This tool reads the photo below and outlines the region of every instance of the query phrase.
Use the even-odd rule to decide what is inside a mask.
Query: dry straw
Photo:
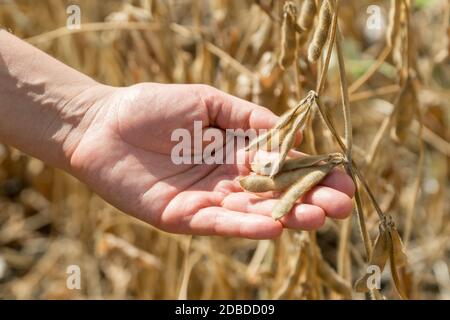
[[[304,142],[299,147],[302,152],[315,154],[297,159],[286,157],[277,174],[270,178],[273,162],[252,164],[255,176],[271,182],[286,174],[289,179],[279,191],[284,193],[305,174],[292,177],[295,171],[326,164],[330,152],[341,151],[347,158],[343,165],[357,185],[354,208],[357,218],[341,222],[329,218],[323,228],[313,232],[287,230],[275,241],[254,241],[234,238],[192,237],[165,233],[118,212],[78,181],[9,147],[0,144],[0,261],[4,261],[0,277],[0,299],[130,299],[260,299],[281,298],[290,299],[397,298],[396,285],[404,298],[420,299],[448,299],[448,255],[450,239],[448,196],[448,161],[450,147],[447,127],[449,94],[448,47],[450,3],[444,0],[426,1],[412,10],[412,0],[391,1],[388,30],[385,38],[375,42],[367,38],[355,19],[348,19],[348,14],[363,14],[372,1],[328,1],[332,16],[323,57],[317,65],[308,63],[307,48],[303,48],[318,29],[318,11],[304,17],[306,5],[323,9],[323,1],[291,1],[299,7],[298,23],[293,26],[297,35],[297,56],[289,68],[282,70],[279,65],[285,1],[220,1],[205,5],[198,1],[112,1],[79,0],[84,24],[78,31],[60,27],[66,23],[66,0],[42,1],[17,1],[0,9],[0,25],[70,65],[108,85],[126,86],[141,82],[205,83],[269,108],[277,114],[287,112],[266,136],[266,149],[278,149],[304,104],[288,108],[313,89],[315,97],[304,125]],[[369,295],[351,290],[354,278],[366,276],[367,267],[371,262],[385,268],[388,259],[395,263],[383,273],[394,281],[383,281],[381,290],[368,290]],[[65,290],[66,267],[75,262],[83,269],[82,290]],[[402,126],[410,121],[396,118],[396,113],[410,112],[414,105],[400,104],[400,96],[409,94],[412,82],[418,105],[408,129]],[[332,51],[338,55],[338,68],[328,69]],[[346,117],[346,134],[341,106],[351,110],[352,119]],[[406,137],[405,141],[388,139],[393,130]],[[350,153],[348,149],[350,128],[356,137]],[[373,61],[367,69],[360,67],[360,60],[368,61],[373,53]],[[352,58],[342,55],[347,45],[351,46]],[[356,288],[367,291],[367,284],[360,280]],[[396,224],[386,223],[388,214],[395,218]],[[408,262],[404,265],[403,248],[408,254]],[[347,89],[340,79],[351,81]],[[404,241],[404,248],[399,245],[398,234]],[[344,104],[339,95],[349,95]]]
[[[391,0],[391,3],[389,13],[389,18],[388,25],[386,33],[386,42],[388,46],[389,47],[393,47],[396,38],[399,30],[400,24],[401,4],[402,0]]]

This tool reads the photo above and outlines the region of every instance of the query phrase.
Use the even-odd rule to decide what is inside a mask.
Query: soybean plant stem
[[[341,37],[338,25],[336,28],[336,39],[335,43],[339,69],[340,81],[342,100],[344,119],[345,137],[347,148],[346,152],[347,160],[351,163],[352,156],[351,158],[353,140],[352,135],[352,128],[351,115],[349,103],[349,99],[348,88],[345,69],[345,62],[343,56],[341,41]]]

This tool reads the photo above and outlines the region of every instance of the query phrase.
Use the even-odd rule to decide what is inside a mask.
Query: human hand
[[[301,203],[297,204],[291,212],[278,222],[271,218],[271,210],[277,200],[258,197],[242,190],[235,178],[249,173],[248,164],[174,164],[171,157],[172,148],[178,143],[170,140],[174,129],[185,128],[192,132],[194,128],[194,121],[202,121],[204,130],[247,129],[268,129],[275,124],[277,117],[269,110],[204,85],[172,85],[144,83],[125,88],[102,87],[102,95],[94,95],[82,130],[69,154],[71,173],[86,183],[103,198],[121,210],[168,232],[188,234],[237,236],[257,239],[274,238],[280,235],[284,227],[309,230],[316,229],[323,225],[325,218],[345,218],[351,213],[354,188],[352,180],[342,171],[334,170],[323,181],[304,196]],[[87,90],[86,95],[71,102],[90,101],[89,95],[96,90]]]

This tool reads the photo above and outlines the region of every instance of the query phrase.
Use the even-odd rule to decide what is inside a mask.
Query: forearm
[[[85,118],[92,103],[84,97],[94,97],[96,93],[87,95],[87,91],[96,91],[100,95],[103,87],[88,77],[60,62],[34,47],[22,41],[5,31],[0,30],[0,142],[8,144],[58,167],[66,169],[69,165],[70,154],[76,146],[89,119]]]

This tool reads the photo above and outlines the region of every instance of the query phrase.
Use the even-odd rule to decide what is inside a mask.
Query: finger
[[[346,194],[335,189],[329,187],[323,186],[316,186],[302,197],[301,202],[310,204],[318,206],[322,208],[325,212],[328,217],[338,219],[343,219],[349,216],[352,211],[353,206],[353,202],[351,198]]]
[[[193,191],[186,191],[179,194],[174,198],[169,203],[155,225],[160,228],[168,232],[185,234],[208,235],[234,236],[255,239],[270,239],[278,237],[281,233],[283,229],[282,224],[266,216],[255,214],[251,214],[230,210],[220,206],[225,196],[219,192]]]
[[[221,207],[207,207],[200,210],[192,216],[189,222],[189,230],[192,234],[203,235],[213,235],[248,238],[253,239],[273,239],[277,237],[282,233],[283,227],[280,222],[278,222],[269,217],[262,215],[245,213],[231,210]]]
[[[209,86],[201,86],[200,93],[208,111],[209,119],[212,124],[224,129],[247,129],[251,128],[256,129],[268,129],[274,126],[278,118],[275,114],[268,109],[239,98],[228,94]]]
[[[326,216],[324,211],[322,208],[308,204],[298,204],[292,209],[290,213],[284,216],[280,221],[285,227],[293,229],[312,230],[318,229],[324,224]],[[242,212],[246,212],[250,214],[258,214],[270,217],[273,208],[279,199],[264,199],[253,194],[242,192],[229,194],[222,202],[222,206],[228,209]]]
[[[278,116],[268,109],[253,103],[221,91],[209,86],[200,86],[200,93],[208,111],[209,125],[212,126],[217,126],[223,129],[269,129],[275,126],[279,118]],[[300,144],[302,137],[300,130],[297,134],[294,145]]]
[[[320,184],[321,185],[329,187],[335,189],[344,193],[351,198],[354,196],[355,190],[355,186],[350,176],[340,169],[336,168],[330,172],[327,176]]]
[[[209,92],[209,99],[204,99],[211,122],[223,129],[247,129],[251,128],[256,129],[270,129],[275,125],[278,118],[273,112],[266,108],[217,90],[214,92]]]

